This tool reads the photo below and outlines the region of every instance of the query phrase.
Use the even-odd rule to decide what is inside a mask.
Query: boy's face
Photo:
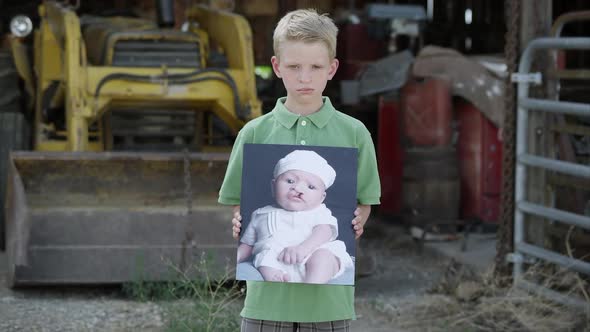
[[[301,41],[284,41],[279,48],[279,57],[273,56],[271,61],[275,74],[282,80],[287,92],[287,100],[290,104],[299,105],[313,104],[320,101],[328,80],[331,80],[335,74],[338,67],[338,60],[330,58],[328,48],[321,42],[306,43]]]
[[[293,211],[300,211],[309,210],[318,207],[324,200],[326,196],[325,186],[322,180],[317,176],[308,172],[297,170],[290,170],[283,173],[273,180],[274,186],[274,192],[275,198],[280,207],[286,210]]]

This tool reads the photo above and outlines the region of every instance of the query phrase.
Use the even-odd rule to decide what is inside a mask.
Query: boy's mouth
[[[310,88],[304,88],[296,90],[301,93],[312,93],[314,90]]]

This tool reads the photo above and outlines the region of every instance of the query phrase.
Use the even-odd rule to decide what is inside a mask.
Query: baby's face
[[[324,184],[320,177],[308,172],[297,170],[290,170],[283,173],[273,180],[274,184],[274,192],[276,201],[283,209],[291,211],[300,211],[309,210],[318,207],[324,200],[326,196],[326,189]]]

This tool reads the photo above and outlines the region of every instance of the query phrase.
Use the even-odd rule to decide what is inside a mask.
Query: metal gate
[[[590,179],[590,166],[572,162],[559,160],[551,157],[535,155],[529,152],[528,139],[528,131],[529,113],[534,112],[547,112],[562,115],[590,117],[590,104],[533,98],[529,97],[529,84],[540,83],[542,78],[540,73],[530,73],[533,56],[537,51],[552,49],[557,50],[590,50],[590,38],[574,38],[554,37],[552,38],[539,38],[531,41],[523,53],[519,65],[518,74],[513,75],[513,81],[518,82],[518,101],[516,143],[515,210],[514,239],[514,251],[510,258],[513,263],[513,272],[514,282],[517,286],[540,294],[565,304],[577,306],[587,306],[588,304],[573,296],[569,296],[552,290],[524,278],[524,264],[531,258],[557,264],[571,270],[590,275],[590,263],[585,262],[533,244],[527,243],[525,239],[524,223],[525,215],[532,215],[590,230],[590,217],[558,209],[553,206],[534,203],[527,199],[527,174],[530,168],[539,168],[546,171]],[[587,71],[580,71],[587,80],[589,76]]]

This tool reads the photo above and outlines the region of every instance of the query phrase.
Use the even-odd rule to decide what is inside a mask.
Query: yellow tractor
[[[231,240],[228,212],[215,203],[225,169],[232,140],[245,122],[261,114],[261,105],[256,95],[251,30],[246,20],[239,15],[202,6],[187,8],[182,29],[173,29],[173,1],[157,1],[158,23],[137,17],[77,15],[76,9],[62,2],[44,1],[38,8],[39,20],[37,29],[25,15],[12,19],[11,50],[22,88],[28,94],[29,113],[0,112],[0,123],[8,124],[0,145],[1,151],[24,149],[29,131],[32,151],[16,151],[0,161],[1,199],[5,201],[4,217],[5,248],[8,262],[9,285],[117,283],[136,280],[163,280],[171,278],[175,272],[186,270],[205,255],[211,260],[211,272],[218,273],[235,262],[235,243]],[[32,52],[25,47],[26,38],[33,40]]]

